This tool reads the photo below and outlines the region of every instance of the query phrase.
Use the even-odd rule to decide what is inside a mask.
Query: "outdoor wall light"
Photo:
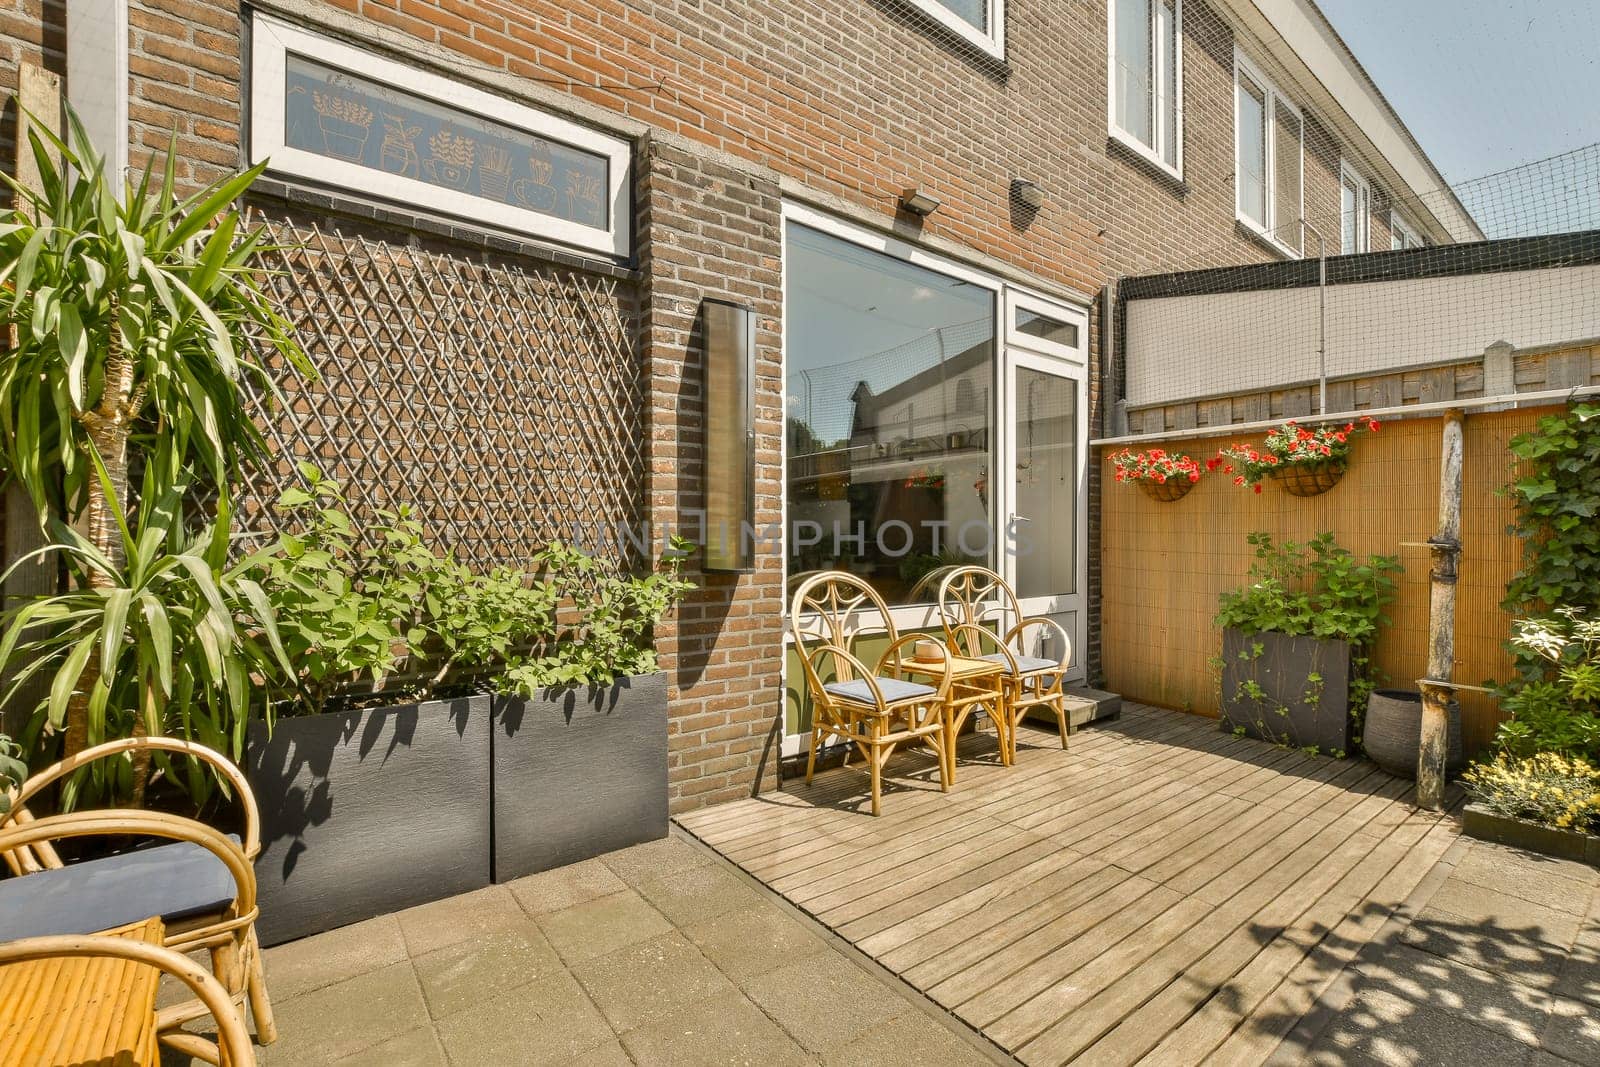
[[[1047,198],[1044,192],[1036,183],[1027,179],[1017,178],[1012,181],[1012,195],[1033,210],[1040,210],[1047,202]]]
[[[908,212],[919,217],[927,217],[940,208],[941,201],[925,193],[918,187],[912,187],[903,190],[899,197],[899,205]]]
[[[754,387],[755,379],[755,313],[753,308],[707,297],[702,304],[705,416],[704,476],[706,523],[705,571],[747,572],[753,569],[753,538],[745,534],[754,527],[755,481]]]

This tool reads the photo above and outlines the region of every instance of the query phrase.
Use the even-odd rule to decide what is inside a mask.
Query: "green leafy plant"
[[[247,337],[304,374],[312,368],[258,282],[265,232],[248,229],[234,203],[262,172],[259,166],[182,198],[175,185],[176,144],[152,160],[135,184],[110,173],[70,109],[66,142],[30,121],[29,144],[40,178],[35,190],[4,174],[15,204],[0,220],[0,319],[17,339],[0,368],[0,447],[7,477],[29,492],[44,529],[81,517],[85,534],[71,545],[81,560],[85,543],[105,565],[83,566],[78,574],[89,587],[112,588],[121,569],[121,516],[133,510],[127,475],[134,453],[161,491],[181,483],[225,500],[244,463],[264,455],[263,438],[251,416],[246,386],[270,391],[272,381],[248,355]],[[88,743],[97,658],[90,658],[64,718],[65,748],[70,755]]]
[[[1561,414],[1543,416],[1534,431],[1514,436],[1508,446],[1519,468],[1508,491],[1519,509],[1515,531],[1524,543],[1522,567],[1508,585],[1502,607],[1514,614],[1547,612],[1563,606],[1591,611],[1600,607],[1600,508],[1600,416],[1600,405],[1590,402],[1574,402]],[[1522,665],[1543,671],[1536,657],[1521,656]]]
[[[1536,822],[1546,826],[1600,834],[1600,769],[1585,759],[1546,752],[1521,759],[1501,752],[1490,761],[1470,767],[1461,778],[1465,787],[1475,800],[1497,814]]]
[[[1514,624],[1512,644],[1522,659],[1540,668],[1501,690],[1502,708],[1511,715],[1497,730],[1496,741],[1501,750],[1516,757],[1528,757],[1541,752],[1552,752],[1600,760],[1600,619],[1590,618],[1575,608],[1562,608],[1551,615],[1517,620]]]
[[[1233,476],[1234,485],[1251,487],[1259,495],[1262,482],[1278,470],[1291,466],[1336,468],[1342,471],[1348,464],[1353,438],[1361,432],[1377,433],[1380,423],[1375,419],[1364,417],[1358,421],[1307,427],[1294,420],[1289,420],[1268,432],[1260,449],[1245,443],[1238,443],[1225,447],[1206,463],[1206,470]]]
[[[551,686],[610,684],[619,677],[655,670],[654,628],[692,586],[680,577],[688,543],[678,540],[657,569],[645,575],[617,575],[575,548],[556,543],[535,555],[531,572],[501,567],[482,573],[429,546],[423,526],[405,509],[378,512],[358,530],[339,485],[308,464],[300,468],[305,486],[284,491],[277,506],[285,528],[270,550],[256,556],[259,579],[274,609],[294,670],[273,687],[271,699],[313,713],[383,695],[387,699],[428,700],[483,688],[526,694]]]
[[[23,784],[28,775],[27,762],[23,759],[24,751],[21,746],[6,734],[0,734],[0,817],[10,813],[12,802],[12,792]]]
[[[1304,544],[1291,541],[1278,542],[1267,532],[1254,532],[1246,538],[1255,551],[1246,586],[1222,593],[1215,624],[1249,633],[1273,632],[1349,642],[1351,649],[1349,707],[1358,735],[1367,700],[1375,686],[1370,654],[1382,627],[1389,621],[1382,611],[1395,597],[1395,574],[1402,568],[1397,556],[1370,555],[1363,560],[1337,544],[1331,532],[1320,533]],[[1318,675],[1309,678],[1304,701],[1313,705],[1321,700],[1324,680]]]
[[[251,703],[252,678],[289,669],[272,608],[261,586],[251,577],[256,561],[229,562],[226,506],[222,507],[219,522],[192,535],[184,530],[182,511],[186,485],[157,490],[149,473],[132,528],[112,497],[108,503],[121,540],[115,558],[59,521],[52,528],[57,544],[40,552],[58,552],[79,578],[68,592],[30,600],[6,613],[0,663],[12,669],[13,682],[4,699],[9,703],[35,676],[49,679],[48,691],[33,710],[27,733],[34,743],[44,731],[62,728],[75,695],[83,698],[87,744],[125,736],[168,734],[191,738],[241,760]],[[147,757],[130,761],[103,761],[90,767],[94,795],[132,796],[140,804],[151,769]],[[213,781],[202,766],[185,762],[173,781],[203,802]],[[64,806],[73,806],[84,778],[70,780],[62,796]]]

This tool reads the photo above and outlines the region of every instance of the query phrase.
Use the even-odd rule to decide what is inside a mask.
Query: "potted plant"
[[[1173,502],[1185,496],[1201,478],[1201,471],[1197,462],[1188,455],[1173,455],[1158,447],[1138,452],[1125,448],[1111,456],[1116,482],[1136,484],[1151,499],[1163,502]]]
[[[269,712],[250,725],[250,772],[262,813],[263,852],[257,863],[264,941],[277,943],[666,834],[666,707],[664,678],[655,672],[652,627],[685,591],[675,554],[655,573],[639,578],[611,575],[583,553],[557,545],[538,555],[533,575],[505,567],[482,573],[429,546],[424,527],[406,511],[380,512],[361,525],[351,519],[339,485],[303,465],[304,488],[287,489],[277,505],[284,533],[259,558],[259,581],[274,610],[294,672],[272,689]]]
[[[1503,753],[1466,771],[1462,781],[1472,799],[1463,812],[1463,830],[1467,835],[1600,867],[1600,769],[1584,758],[1555,752],[1542,752],[1523,759]]]
[[[1280,544],[1264,531],[1247,536],[1256,553],[1246,586],[1222,594],[1216,621],[1223,630],[1221,712],[1224,729],[1290,746],[1343,757],[1358,739],[1354,720],[1372,687],[1370,652],[1384,619],[1381,608],[1393,599],[1396,557],[1372,556],[1363,561],[1335,543],[1332,533],[1321,533],[1305,544],[1287,541]]]
[[[1207,463],[1208,469],[1234,475],[1234,485],[1249,486],[1259,495],[1263,480],[1270,478],[1293,496],[1313,496],[1327,491],[1337,484],[1348,466],[1352,440],[1360,432],[1378,432],[1379,424],[1376,419],[1364,418],[1358,421],[1307,427],[1292,419],[1269,432],[1261,449],[1241,443],[1226,447]]]

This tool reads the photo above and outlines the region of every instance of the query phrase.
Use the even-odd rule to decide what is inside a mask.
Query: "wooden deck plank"
[[[1122,720],[1079,731],[1065,752],[1053,731],[1025,727],[1017,767],[1002,767],[989,734],[963,737],[961,777],[949,793],[939,792],[932,757],[909,753],[890,761],[883,818],[865,815],[866,775],[855,767],[818,774],[814,784],[681,817],[677,822],[1027,1063],[1260,1063],[1449,846],[1453,825],[1410,807],[1410,786],[1358,761],[1334,761],[1235,737],[1209,720],[1127,704]]]

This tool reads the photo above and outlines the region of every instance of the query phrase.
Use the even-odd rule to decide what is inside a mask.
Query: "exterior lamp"
[[[899,197],[899,205],[908,212],[919,217],[926,217],[937,211],[942,202],[925,193],[918,187],[912,187],[903,190]]]
[[[1036,211],[1042,208],[1047,202],[1047,198],[1044,192],[1036,183],[1027,179],[1018,178],[1013,180],[1011,189],[1012,195],[1028,207]]]
[[[755,471],[754,389],[755,377],[755,313],[753,308],[707,297],[702,304],[705,416],[704,471],[706,530],[704,570],[741,573],[752,571],[754,546],[746,531],[754,528]]]

